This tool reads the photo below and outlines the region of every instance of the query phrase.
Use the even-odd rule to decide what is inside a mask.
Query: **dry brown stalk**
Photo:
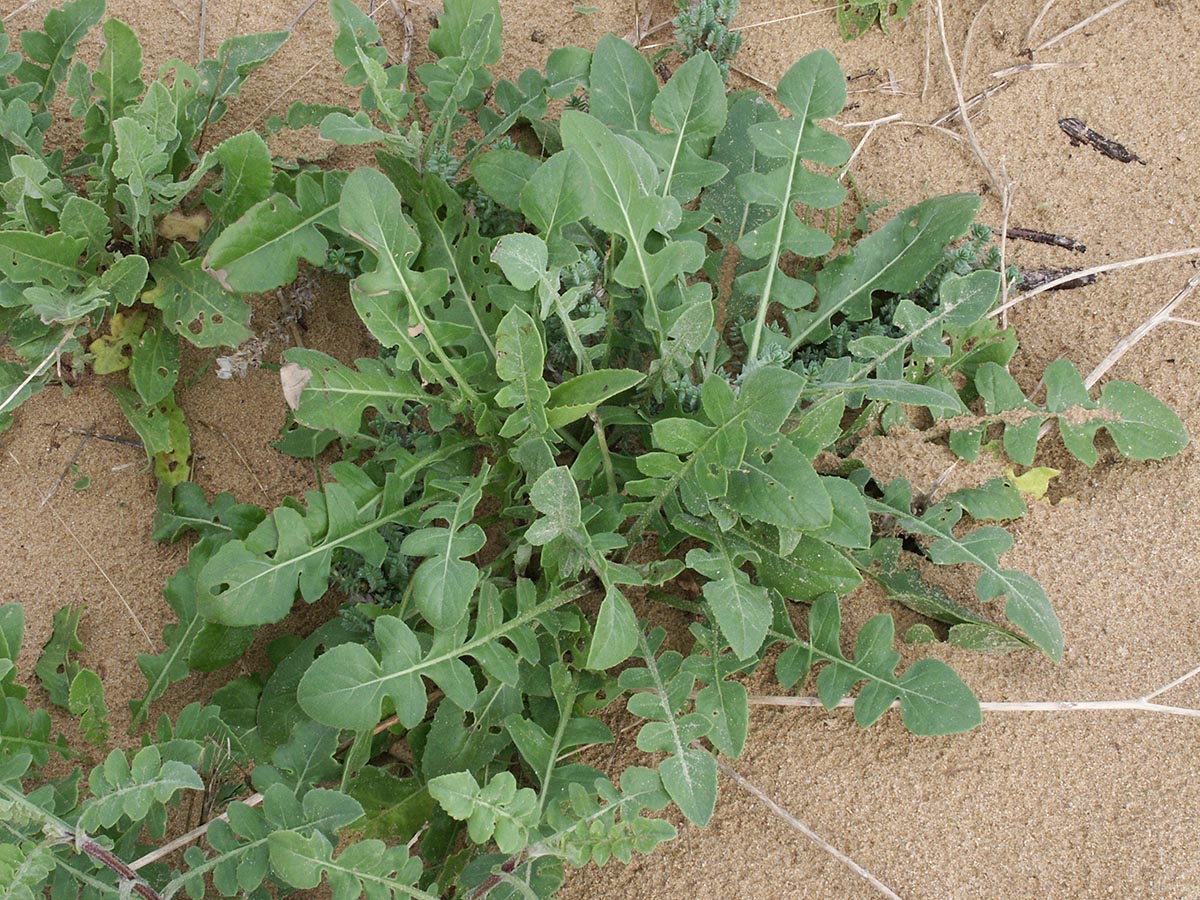
[[[27,1],[7,15],[0,19],[0,22],[7,22],[34,6],[40,0],[27,0]]]
[[[1087,62],[1060,61],[1056,62],[1032,63],[1019,64],[990,73],[991,78],[1004,78],[1015,74],[1064,68],[1089,68],[1094,67],[1095,63]]]
[[[1008,80],[990,85],[966,100],[962,107],[956,105],[929,124],[937,126],[944,126],[952,123],[962,118],[964,108],[968,116],[973,116],[982,105],[984,101],[1008,88],[1011,84]]]
[[[1195,326],[1200,324],[1192,320],[1175,317],[1174,312],[1200,285],[1200,272],[1196,272],[1172,299],[1120,341],[1113,349],[1093,370],[1084,380],[1085,386],[1090,388],[1120,360],[1124,355],[1158,326],[1171,322]]]
[[[56,345],[38,365],[28,374],[26,378],[11,391],[9,395],[0,402],[0,413],[6,412],[15,399],[27,385],[42,374],[59,359],[62,349],[75,335],[75,325],[65,331],[62,337]]]
[[[731,27],[729,31],[743,31],[777,24],[804,17],[836,11],[840,6],[834,5],[821,8],[774,18],[757,22]]]
[[[94,555],[81,540],[65,519],[61,516],[53,505],[47,501],[45,505],[60,526],[77,545],[87,557],[106,582],[125,608],[130,618],[146,639],[152,653],[158,652],[153,639],[138,617],[126,597]],[[26,471],[31,487],[33,484],[32,471],[10,451],[6,451],[11,460]]]
[[[228,821],[228,810],[158,848],[140,857],[127,867],[132,870],[136,871],[161,859],[203,837],[215,821]],[[256,793],[241,802],[248,806],[253,807],[261,804],[264,800],[262,793]]]
[[[969,83],[968,75],[970,56],[970,51],[974,36],[975,28],[993,0],[985,0],[973,16],[965,36],[959,70],[959,76],[963,84]]]

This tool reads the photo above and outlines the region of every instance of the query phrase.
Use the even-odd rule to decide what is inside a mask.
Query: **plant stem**
[[[744,363],[754,363],[757,358],[769,306],[774,280],[777,274],[787,217],[793,214],[792,203],[786,197],[780,212],[778,228],[766,269],[767,273],[766,279],[755,316],[753,336]],[[796,168],[799,164],[799,151],[800,137],[804,131],[802,123],[793,153],[787,182],[790,186],[795,178]]]
[[[68,832],[62,839],[63,843],[72,842],[80,850],[117,874],[124,881],[131,884],[132,891],[146,900],[162,900],[161,896],[142,879],[135,870],[90,838]]]
[[[228,810],[205,822],[188,832],[146,854],[133,862],[128,868],[135,871],[161,859],[181,848],[187,846],[205,835],[214,821],[228,821]],[[240,802],[249,807],[259,806],[264,798],[261,793],[257,793]]]
[[[618,494],[618,489],[611,457],[604,428],[596,411],[592,411],[588,414],[593,424],[593,429],[597,438],[607,483],[610,494]]]
[[[1036,52],[1045,49],[1057,43],[1061,40],[1125,5],[1130,0],[1117,0],[1108,6],[1046,40],[1032,51]]]
[[[376,733],[372,728],[357,732],[343,765],[342,777],[339,789],[342,793],[349,793],[350,782],[365,763],[369,757],[371,744]]]
[[[114,872],[135,892],[146,900],[162,900],[159,894],[142,879],[135,870],[85,833],[74,828],[65,821],[29,800],[22,791],[18,791],[6,784],[0,784],[0,794],[15,806],[22,808],[30,818],[41,823],[43,832],[52,844],[73,847],[77,852],[85,854]]]
[[[1200,286],[1200,272],[1190,278],[1182,289],[1169,301],[1149,318],[1121,340],[1084,380],[1085,387],[1090,388],[1135,345],[1158,326],[1170,322],[1177,322],[1185,324],[1193,324],[1186,320],[1178,319],[1173,316],[1174,310]]]

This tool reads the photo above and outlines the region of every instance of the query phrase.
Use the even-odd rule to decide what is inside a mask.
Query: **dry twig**
[[[866,132],[859,141],[852,153],[838,175],[839,182],[845,177],[853,163],[877,128],[882,125],[897,121],[901,119],[902,115],[898,113],[887,117],[873,121],[869,125]]]
[[[1001,285],[1000,298],[1007,298],[1009,290],[1009,283],[1007,275],[1007,254],[1009,230],[1009,222],[1012,204],[1012,198],[1017,184],[1010,179],[1007,173],[1005,160],[1002,155],[1000,162],[1003,181],[1002,214],[999,269],[1001,277]],[[1008,316],[1005,312],[1001,317],[1001,328],[1008,329]]]
[[[1031,47],[1033,36],[1035,32],[1049,11],[1057,0],[1047,0],[1044,6],[1028,29],[1023,46],[1027,49]]]
[[[965,131],[970,145],[989,176],[999,195],[1003,197],[1006,188],[984,153],[968,116],[961,84],[955,71],[946,34],[943,0],[937,0],[937,15],[938,29],[943,51],[944,58],[958,104]]]
[[[260,490],[267,502],[268,507],[276,505],[276,501],[267,490],[246,458],[232,439],[225,431],[201,419],[195,419],[199,424],[212,431],[222,438],[245,468]]]
[[[9,395],[0,402],[0,414],[8,411],[13,402],[23,389],[43,373],[53,364],[57,361],[63,348],[75,334],[74,326],[65,331],[62,337],[56,345],[38,365],[27,375],[25,379],[12,390]]]
[[[964,106],[960,108],[957,104],[930,123],[937,126],[945,126],[961,119],[964,109],[968,117],[973,117],[986,100],[1008,88],[1012,82],[1006,80],[987,87],[966,100]]]
[[[204,60],[207,28],[207,0],[201,0],[199,25],[198,48],[198,61]]]
[[[983,712],[994,713],[1035,712],[1103,711],[1135,711],[1194,718],[1200,718],[1200,709],[1181,707],[1153,702],[1155,698],[1181,685],[1200,673],[1200,665],[1186,674],[1140,697],[1130,699],[1079,701],[983,701],[979,705]],[[825,708],[819,697],[805,697],[753,695],[748,699],[751,706],[763,706],[811,708]],[[836,704],[835,708],[854,708],[855,698],[844,698]],[[891,708],[898,708],[898,700]]]
[[[1066,282],[1091,275],[1128,268],[1147,263],[1188,256],[1200,256],[1200,247],[1191,247],[1122,261],[1067,273],[1061,277],[1045,283],[1034,289],[1022,293],[988,313],[988,317],[992,318],[1033,297]]]
[[[1032,52],[1037,52],[1049,48],[1063,39],[1093,23],[1103,17],[1127,4],[1130,0],[1115,0],[1117,1],[1072,26],[1058,33],[1035,48]]]
[[[127,867],[135,872],[202,838],[215,821],[228,821],[228,810],[205,822],[188,832],[146,854],[133,862]],[[247,806],[252,807],[260,805],[264,799],[262,793],[256,793],[242,802]]]
[[[991,4],[992,0],[985,0],[972,18],[964,40],[959,71],[959,76],[963,84],[967,84],[971,45],[973,41],[975,29],[983,15]]]
[[[818,9],[801,12],[752,23],[731,27],[728,31],[743,31],[777,24],[804,17],[836,11],[840,6],[834,5]]]
[[[310,0],[296,15],[286,28],[289,33],[293,32],[298,25],[312,8],[317,4],[318,0]]]
[[[777,91],[777,86],[746,71],[738,67],[731,64],[730,71],[734,72],[774,93]]]
[[[1084,380],[1085,386],[1090,388],[1106,373],[1134,346],[1160,325],[1172,322],[1180,324],[1195,326],[1200,324],[1195,321],[1174,316],[1174,312],[1200,285],[1200,272],[1196,272],[1174,297],[1132,332],[1121,340]]]
[[[1092,68],[1094,63],[1087,62],[1059,61],[1060,62],[1025,63],[1012,66],[990,73],[991,78],[1004,78],[1015,74],[1064,68]]]
[[[27,1],[7,15],[0,19],[0,22],[7,22],[34,6],[40,0],[27,0]]]
[[[926,98],[930,78],[931,64],[931,53],[932,43],[931,39],[932,29],[932,5],[926,2],[926,22],[922,85],[920,99],[923,104]]]
[[[193,24],[193,19],[173,0],[167,0],[175,12],[188,24]]]
[[[737,772],[723,759],[718,757],[717,761],[719,768],[741,788],[757,798],[785,823],[807,837],[823,850],[872,885],[880,894],[893,900],[902,900],[899,896],[865,868],[838,849]]]
[[[100,563],[78,536],[69,524],[48,501],[44,505],[63,529],[82,551],[111,588],[125,608],[130,618],[145,638],[152,652],[157,650],[152,637],[143,625],[127,599]],[[10,451],[6,451],[11,460],[26,471],[31,485],[33,484],[32,473],[27,466],[23,463]]]
[[[44,496],[38,508],[46,505],[56,492],[61,484],[70,473],[71,469],[75,465],[86,446],[91,440],[91,435],[85,435],[74,453],[63,469],[61,473],[49,490]]]

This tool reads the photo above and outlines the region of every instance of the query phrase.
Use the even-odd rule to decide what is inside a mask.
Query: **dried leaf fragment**
[[[285,363],[280,369],[281,385],[285,401],[292,410],[296,411],[299,407],[301,394],[314,375],[311,370],[294,363]]]

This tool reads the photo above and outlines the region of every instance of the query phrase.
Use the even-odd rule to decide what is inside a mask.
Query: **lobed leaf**
[[[288,364],[299,367],[299,374],[306,377],[295,411],[295,420],[312,429],[330,429],[347,438],[360,434],[364,413],[374,408],[390,418],[400,415],[406,403],[425,403],[431,399],[410,374],[396,371],[382,360],[365,358],[356,361],[357,370],[346,366],[326,354],[313,350],[294,348],[284,354]]]
[[[809,641],[798,640],[781,655],[777,663],[777,675],[785,687],[801,681],[816,663],[826,662],[817,677],[818,695],[827,709],[832,709],[858,682],[867,681],[854,703],[855,719],[863,728],[872,724],[898,699],[904,725],[916,735],[937,735],[960,733],[978,726],[983,721],[978,700],[948,665],[938,660],[923,659],[911,664],[902,676],[894,675],[901,656],[892,650],[894,627],[891,616],[881,614],[869,620],[859,632],[853,658],[844,655],[840,646],[841,617],[837,597],[825,594],[813,604],[809,614]]]
[[[321,831],[314,831],[306,837],[293,829],[272,833],[267,840],[272,868],[284,883],[300,889],[316,888],[324,877],[328,880],[331,900],[357,900],[361,897],[383,900],[410,898],[414,900],[434,900],[434,896],[416,887],[423,870],[420,858],[411,857],[405,847],[390,847],[380,840],[360,840],[348,846],[335,857],[333,844]]]
[[[328,589],[332,553],[338,546],[353,550],[370,563],[379,564],[388,550],[378,531],[379,526],[398,519],[409,511],[403,504],[402,475],[393,472],[387,488],[368,491],[352,482],[334,482],[307,494],[308,508],[304,513],[291,506],[279,507],[243,540],[232,540],[221,546],[198,574],[198,608],[204,619],[226,625],[246,626],[278,621],[289,612],[298,593],[308,604],[317,601]]]
[[[454,500],[432,505],[422,513],[421,521],[425,526],[407,534],[400,546],[401,553],[417,558],[425,557],[413,572],[410,583],[414,602],[424,618],[438,631],[448,631],[461,622],[467,614],[480,577],[479,568],[467,558],[480,551],[487,542],[482,527],[472,521],[490,474],[490,467],[485,463],[477,476],[465,485],[457,484],[451,486],[459,492]],[[446,527],[431,527],[429,523],[436,520],[446,520]]]
[[[234,223],[222,231],[204,256],[203,267],[227,291],[243,293],[259,293],[290,283],[297,277],[299,260],[303,259],[315,265],[322,265],[329,244],[321,229],[335,227],[340,203],[341,185],[339,175],[328,173],[322,176],[306,173],[296,179],[294,199],[282,193],[276,193],[252,206]]]
[[[201,260],[189,258],[181,244],[173,243],[167,255],[153,261],[149,271],[156,285],[142,296],[142,301],[161,309],[166,327],[196,346],[205,348],[223,346],[235,347],[254,335],[249,326],[251,309],[243,300],[223,286],[204,269]]]
[[[129,759],[122,750],[113,750],[102,764],[93,768],[88,780],[89,790],[94,796],[83,804],[79,827],[89,831],[102,827],[110,827],[125,819],[134,822],[144,821],[152,806],[165,804],[181,790],[202,791],[204,784],[198,773],[185,763],[173,759],[163,760],[158,746],[151,745],[140,750]]]
[[[476,695],[475,683],[461,657],[472,657],[499,677],[507,672],[512,656],[499,644],[502,639],[512,641],[522,655],[537,645],[528,628],[533,622],[584,594],[586,588],[577,588],[537,601],[530,595],[515,614],[505,618],[497,608],[477,617],[473,636],[463,641],[458,634],[448,634],[425,654],[411,628],[395,616],[381,615],[375,621],[375,634],[380,646],[379,660],[362,644],[344,644],[327,651],[305,672],[298,689],[299,703],[306,713],[319,722],[356,731],[368,730],[380,721],[384,700],[391,701],[403,726],[411,728],[425,718],[427,699],[423,678],[428,677],[462,708],[471,708]],[[519,582],[518,597],[532,586],[527,582]]]
[[[452,819],[466,822],[469,836],[478,845],[494,839],[501,852],[513,853],[527,845],[530,830],[536,826],[538,815],[536,792],[529,788],[517,788],[514,776],[508,772],[497,773],[482,787],[469,771],[439,776],[430,780],[427,786],[430,794]]]
[[[840,313],[852,322],[871,318],[871,296],[874,291],[886,291],[902,295],[915,289],[942,259],[946,245],[966,233],[978,212],[980,200],[976,194],[958,194],[932,198],[905,210],[856,244],[853,250],[836,258],[822,268],[817,277],[817,298],[819,302],[816,312],[798,312],[789,316],[790,349],[795,349],[805,343],[817,343],[828,337],[831,316]]]
[[[21,32],[20,40],[27,59],[16,68],[15,76],[19,81],[37,85],[36,102],[39,109],[47,109],[65,78],[78,46],[89,30],[101,20],[105,10],[105,0],[74,0],[48,12],[43,22],[43,31],[29,30]]]
[[[53,615],[51,633],[34,668],[35,674],[52,703],[63,708],[67,708],[71,683],[80,670],[80,664],[70,656],[83,649],[84,645],[78,636],[78,629],[83,610],[82,606],[70,605],[61,608]],[[5,652],[0,649],[0,659]]]
[[[934,538],[927,551],[932,561],[945,565],[968,563],[983,569],[976,582],[976,593],[980,602],[987,602],[1002,596],[1006,597],[1005,616],[1035,645],[1055,661],[1062,660],[1063,636],[1056,614],[1044,590],[1036,580],[1023,572],[1002,568],[999,557],[1012,546],[1013,539],[1007,531],[993,526],[980,527],[959,536],[954,530],[966,510],[961,501],[969,498],[949,499],[918,516],[911,512],[911,487],[902,480],[889,486],[886,502],[866,497],[867,508],[871,513],[893,516],[901,529],[910,534]]]

